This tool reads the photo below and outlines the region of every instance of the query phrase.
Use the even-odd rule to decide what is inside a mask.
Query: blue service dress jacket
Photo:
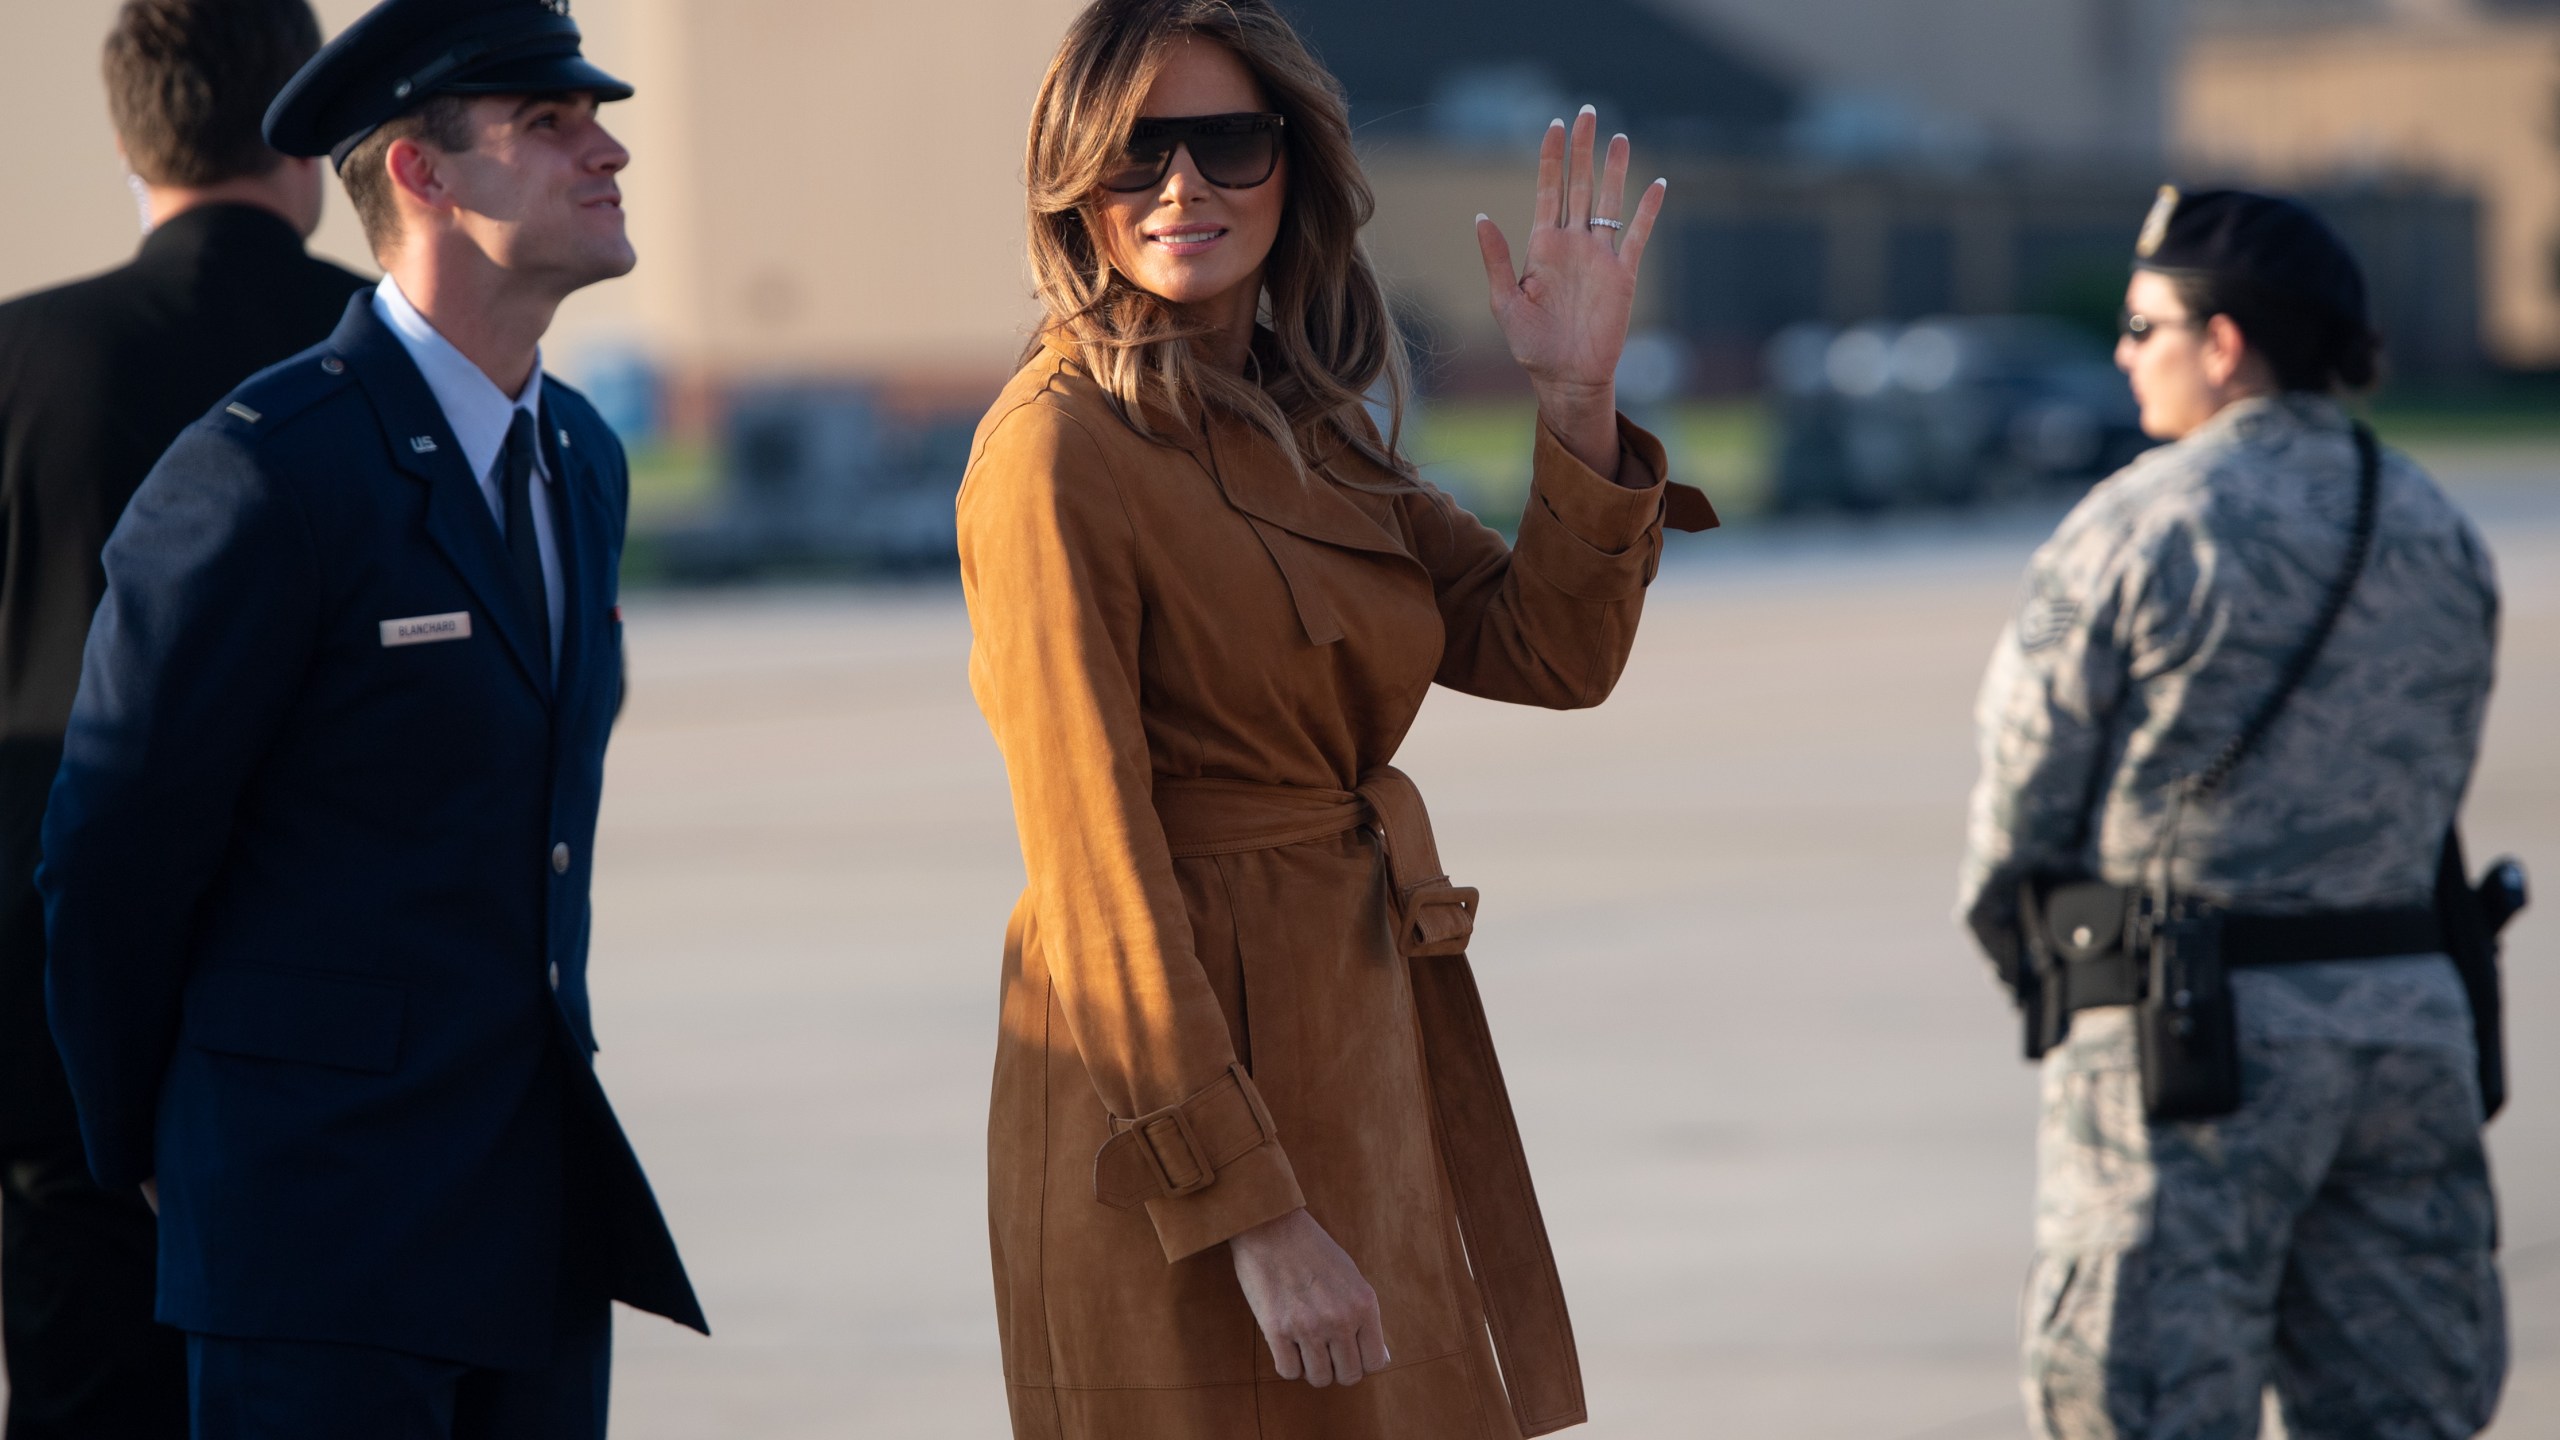
[[[522,613],[497,523],[423,378],[361,292],[328,342],[256,375],[180,438],[141,486],[105,549],[107,591],[94,622],[44,831],[49,1006],[97,1179],[113,1187],[159,1178],[161,1320],[189,1332],[372,1345],[493,1368],[542,1363],[553,1340],[555,1303],[572,1253],[614,1297],[699,1329],[704,1320],[655,1199],[594,1077],[587,977],[591,845],[622,674],[617,582],[629,483],[620,444],[581,395],[546,379],[542,410],[567,602],[556,685],[542,660],[544,616]]]

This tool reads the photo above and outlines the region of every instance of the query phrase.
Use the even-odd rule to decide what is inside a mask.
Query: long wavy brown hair
[[[1410,382],[1399,328],[1358,234],[1375,210],[1374,195],[1354,154],[1345,93],[1267,0],[1094,0],[1074,22],[1046,73],[1036,102],[1027,147],[1030,259],[1046,315],[1041,334],[1064,343],[1113,398],[1125,421],[1151,435],[1150,412],[1184,419],[1207,409],[1234,414],[1267,433],[1301,471],[1320,470],[1348,450],[1409,483],[1414,473],[1398,449]],[[1262,332],[1256,338],[1251,376],[1202,362],[1194,346],[1207,329],[1117,271],[1096,239],[1092,217],[1102,178],[1121,156],[1150,86],[1173,46],[1196,36],[1226,46],[1251,70],[1273,110],[1284,116],[1288,191],[1279,230],[1263,270]],[[1364,396],[1383,379],[1389,422],[1383,442],[1363,414]]]

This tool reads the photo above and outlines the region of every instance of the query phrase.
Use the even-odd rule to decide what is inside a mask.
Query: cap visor
[[[577,55],[553,55],[508,61],[473,71],[435,86],[436,93],[459,94],[540,94],[558,92],[591,92],[600,103],[624,100],[635,94],[633,87]]]

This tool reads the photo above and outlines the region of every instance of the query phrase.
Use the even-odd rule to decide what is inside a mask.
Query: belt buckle
[[[1182,1197],[1207,1189],[1217,1177],[1182,1107],[1176,1106],[1137,1126],[1142,1146],[1171,1197]],[[1178,1182],[1168,1166],[1159,1141],[1159,1128],[1169,1123],[1193,1172],[1192,1179]]]

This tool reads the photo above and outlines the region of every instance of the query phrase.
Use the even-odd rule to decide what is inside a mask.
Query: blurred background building
[[[2196,0],[2196,30],[2188,45],[2173,125],[2177,149],[2202,167],[2282,185],[2368,190],[2431,184],[2477,198],[2479,221],[2469,277],[2480,298],[2481,340],[2488,357],[2507,368],[2544,369],[2560,366],[2560,0]]]
[[[1625,390],[1700,469],[1739,501],[1961,500],[2099,472],[2129,452],[2129,403],[2105,363],[2131,236],[2159,182],[2265,184],[2301,192],[2339,223],[2369,262],[2402,393],[2435,393],[2560,364],[2560,0],[1582,0],[1567,26],[1531,0],[1280,0],[1347,85],[1381,204],[1370,238],[1412,332],[1430,400],[1410,433],[1436,475],[1498,518],[1520,484],[1525,395],[1488,316],[1470,222],[1480,209],[1519,225],[1538,132],[1586,99],[1637,138],[1639,177],[1669,176],[1671,206],[1649,259]],[[855,0],[578,0],[591,51],[641,90],[608,114],[637,155],[625,185],[642,268],[571,302],[549,347],[554,366],[592,390],[645,457],[644,509],[686,537],[666,553],[710,570],[790,551],[931,560],[947,543],[947,497],[971,418],[1019,358],[1034,313],[1021,254],[1020,149],[1029,100],[1073,0],[922,6]],[[26,222],[0,233],[0,294],[104,267],[131,251],[136,224],[104,116],[95,55],[115,0],[13,5],[0,51],[0,116],[25,143],[1,160]],[[319,247],[350,264],[365,261],[351,216],[335,203]],[[332,30],[361,11],[359,0],[318,0]]]

